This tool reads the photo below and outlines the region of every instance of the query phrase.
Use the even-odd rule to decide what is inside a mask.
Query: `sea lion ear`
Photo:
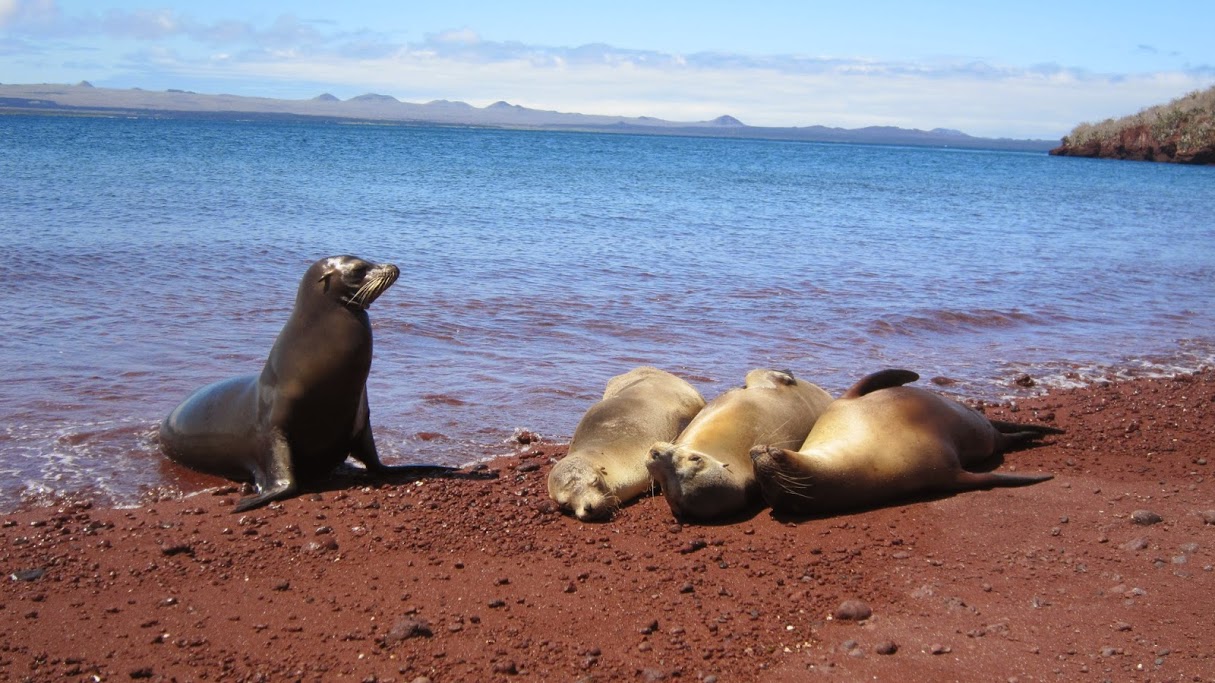
[[[317,282],[324,283],[323,292],[327,293],[330,286],[330,278],[338,272],[334,267],[328,267],[321,275]]]

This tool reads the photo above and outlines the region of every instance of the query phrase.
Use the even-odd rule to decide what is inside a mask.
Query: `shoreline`
[[[1056,479],[1029,487],[965,493],[821,519],[783,519],[759,509],[727,525],[678,525],[660,495],[628,504],[609,522],[588,525],[557,512],[543,485],[552,461],[565,454],[565,445],[540,442],[452,478],[388,481],[343,476],[328,488],[240,515],[230,514],[235,486],[119,509],[78,502],[0,515],[0,679],[27,680],[281,680],[616,680],[749,681],[877,678],[881,680],[1215,680],[1215,657],[1206,605],[1215,588],[1215,370],[1171,377],[1104,382],[981,407],[992,418],[1056,425],[1067,432],[1042,446],[1005,455],[1001,471],[1052,472]],[[835,613],[847,601],[864,601],[873,615],[856,623]]]

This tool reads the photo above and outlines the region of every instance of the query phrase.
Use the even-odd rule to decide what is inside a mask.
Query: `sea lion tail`
[[[913,382],[919,379],[919,375],[912,371],[900,369],[886,369],[865,376],[857,382],[844,394],[841,398],[857,398],[881,389],[896,387]]]

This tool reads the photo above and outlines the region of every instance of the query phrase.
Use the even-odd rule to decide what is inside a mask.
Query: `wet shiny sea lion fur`
[[[1052,427],[992,421],[971,408],[924,389],[902,386],[919,378],[913,371],[890,369],[865,376],[828,407],[797,452],[773,444],[752,449],[756,475],[766,501],[775,511],[803,515],[823,514],[871,507],[910,496],[1028,485],[1052,479],[1050,474],[1013,474],[964,470],[1011,449],[1063,431]]]
[[[359,461],[371,472],[403,471],[425,473],[451,469],[431,466],[386,466],[380,461],[371,431],[365,383],[372,363],[372,333],[366,309],[399,278],[399,268],[390,264],[373,264],[351,255],[322,258],[310,266],[300,282],[293,310],[275,342],[260,375],[241,376],[205,386],[192,393],[163,420],[159,432],[160,447],[170,459],[196,470],[237,480],[254,482],[256,493],[237,502],[234,511],[243,511],[295,495],[301,483],[322,479],[350,456]]]
[[[758,369],[747,374],[744,387],[728,390],[706,405],[674,442],[657,442],[651,448],[647,465],[677,519],[703,521],[719,520],[739,513],[758,500],[759,493],[749,452],[754,446],[762,444],[782,444],[792,447],[802,442],[831,400],[829,393],[815,385],[795,378],[788,372]]]
[[[562,507],[584,521],[607,518],[622,504],[652,489],[652,481],[646,466],[649,448],[656,441],[674,439],[705,405],[704,399],[688,382],[670,373],[651,367],[640,367],[610,379],[601,399],[586,412],[577,426],[567,454],[551,470],[547,481],[549,496]]]

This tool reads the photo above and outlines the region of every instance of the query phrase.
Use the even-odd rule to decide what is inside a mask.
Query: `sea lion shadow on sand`
[[[397,485],[409,484],[418,481],[441,480],[485,481],[499,479],[499,473],[489,468],[460,469],[439,465],[412,465],[407,468],[378,471],[371,471],[349,462],[341,464],[331,472],[328,477],[303,483],[299,490],[299,494],[339,491],[362,486]]]

